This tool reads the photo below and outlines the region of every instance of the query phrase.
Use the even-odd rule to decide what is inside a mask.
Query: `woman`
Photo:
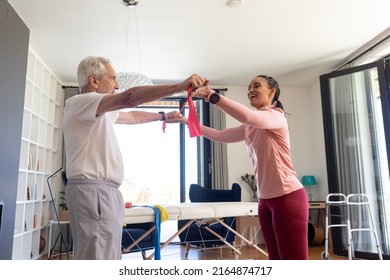
[[[252,80],[248,88],[248,96],[251,105],[255,110],[250,109],[243,105],[218,94],[208,87],[199,88],[192,95],[196,97],[204,98],[240,122],[239,126],[219,131],[205,126],[201,126],[203,136],[214,141],[228,143],[245,141],[249,155],[252,161],[257,182],[259,199],[258,214],[264,240],[270,259],[275,260],[285,260],[289,259],[302,260],[308,259],[308,201],[306,193],[296,174],[291,162],[288,126],[283,107],[279,100],[280,92],[278,83],[271,77],[264,75],[259,75]],[[176,121],[187,123],[187,119],[181,115]]]

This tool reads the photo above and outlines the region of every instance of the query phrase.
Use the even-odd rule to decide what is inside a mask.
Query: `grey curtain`
[[[334,114],[335,138],[339,175],[339,185],[343,193],[348,194],[362,189],[361,182],[361,169],[360,162],[361,148],[359,144],[359,129],[356,111],[356,100],[354,87],[353,76],[349,75],[337,78],[335,81],[335,88],[333,100],[334,100]]]
[[[78,94],[79,90],[79,88],[77,87],[65,87],[64,94],[64,99],[65,101],[71,97]]]
[[[211,151],[212,179],[212,189],[230,189],[228,180],[227,155],[227,144],[211,141]],[[210,127],[220,130],[226,129],[226,116],[224,112],[219,109],[215,106],[210,106]],[[221,95],[224,95],[224,92],[220,92]]]
[[[372,162],[373,154],[372,144],[369,135],[371,134],[370,130],[369,117],[373,112],[369,112],[369,97],[371,93],[365,91],[371,87],[369,78],[365,72],[351,75],[346,75],[338,77],[334,80],[334,90],[332,90],[332,99],[334,130],[338,176],[338,183],[340,192],[346,194],[363,193],[375,199],[375,192],[373,192],[372,179],[374,175]],[[366,206],[350,206],[350,220],[352,228],[368,228],[370,219],[368,209]],[[359,232],[352,235],[355,249],[365,251],[375,251],[375,241],[371,234]],[[346,233],[341,236],[345,247],[347,244],[347,235]],[[342,214],[346,217],[346,209],[342,209]]]

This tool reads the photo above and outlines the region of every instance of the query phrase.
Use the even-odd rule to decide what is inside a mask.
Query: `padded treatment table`
[[[223,237],[212,231],[208,225],[214,223],[219,223],[235,234],[239,238],[245,241],[266,256],[269,256],[266,252],[257,246],[254,242],[247,239],[240,233],[236,231],[227,224],[223,222],[222,217],[257,216],[258,202],[202,202],[200,203],[181,203],[165,205],[160,205],[168,212],[168,220],[190,220],[171,237],[167,241],[161,245],[161,250],[164,248],[182,232],[188,228],[193,222],[198,223],[203,225],[207,230],[213,234],[238,254],[242,254],[236,247],[225,241]],[[123,222],[127,224],[149,222],[155,222],[154,211],[149,205],[136,205],[132,208],[125,208],[124,218]],[[147,232],[126,249],[124,249],[124,252],[131,249],[146,236],[156,228],[155,225]],[[150,260],[154,255],[154,253],[145,258]]]

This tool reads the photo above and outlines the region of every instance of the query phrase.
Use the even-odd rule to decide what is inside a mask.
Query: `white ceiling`
[[[273,75],[283,86],[307,86],[313,84],[319,76],[335,69],[352,53],[369,41],[390,27],[390,0],[244,0],[241,6],[233,9],[227,6],[225,0],[139,0],[139,5],[131,8],[125,6],[121,0],[8,0],[30,29],[30,46],[63,83],[68,85],[76,83],[76,69],[80,60],[89,55],[109,57],[116,71],[140,72],[152,79],[154,83],[179,81],[194,73],[198,73],[210,79],[212,85],[226,86],[231,85],[246,86],[254,75],[261,74]]]

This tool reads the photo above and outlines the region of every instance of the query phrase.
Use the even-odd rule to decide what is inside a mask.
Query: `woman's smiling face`
[[[248,87],[248,97],[250,101],[251,106],[256,108],[258,109],[272,104],[273,98],[275,94],[276,90],[275,88],[269,86],[268,82],[265,78],[261,77],[255,77],[250,83]]]

